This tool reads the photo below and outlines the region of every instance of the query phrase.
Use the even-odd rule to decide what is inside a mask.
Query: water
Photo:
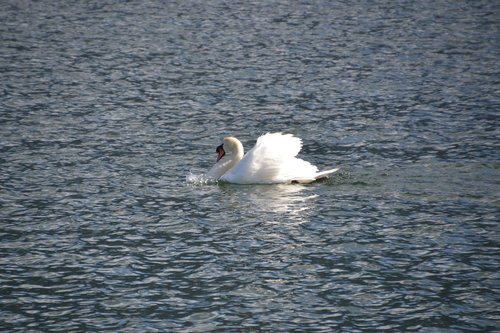
[[[499,49],[500,7],[495,1],[342,2],[320,1],[205,1],[55,2],[4,1],[0,14],[0,135],[0,326],[5,332],[138,331],[207,332],[371,332],[375,331],[432,332],[496,331],[500,320],[499,225]],[[326,182],[305,186],[245,186],[186,183],[186,175],[202,175],[216,159],[214,151],[225,135],[236,135],[248,150],[260,134],[276,131],[292,133],[304,139],[301,157],[324,169],[338,167],[342,170]]]

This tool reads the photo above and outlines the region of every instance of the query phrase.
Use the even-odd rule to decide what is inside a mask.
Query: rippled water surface
[[[71,332],[75,331],[166,332],[473,332],[495,331],[500,325],[499,147],[500,73],[499,59],[500,7],[497,1],[136,1],[6,1],[0,10],[0,329],[9,332]],[[186,182],[186,176],[201,176],[215,161],[215,148],[226,134],[238,136],[248,150],[262,133],[284,131],[303,138],[301,157],[323,168],[341,167],[341,171],[327,181],[307,186],[243,186]]]

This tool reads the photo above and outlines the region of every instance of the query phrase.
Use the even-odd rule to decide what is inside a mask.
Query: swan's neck
[[[239,140],[234,143],[233,154],[232,160],[235,161],[235,165],[237,163],[243,158],[244,154],[244,150],[243,146]]]
[[[244,155],[244,149],[240,141],[235,140],[232,145],[231,150],[232,151],[229,157],[229,160],[225,163],[224,164],[224,173],[228,171],[241,161]]]

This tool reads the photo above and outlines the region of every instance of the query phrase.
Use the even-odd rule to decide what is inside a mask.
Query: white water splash
[[[217,180],[207,177],[206,174],[194,174],[194,173],[190,171],[186,176],[186,183],[187,183],[195,185],[204,185],[217,184]]]

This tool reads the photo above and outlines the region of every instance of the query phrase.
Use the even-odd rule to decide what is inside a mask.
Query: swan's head
[[[217,157],[217,162],[223,157],[225,156],[224,144],[222,144],[216,148],[216,153],[218,154]]]
[[[242,158],[244,152],[243,147],[240,141],[234,137],[225,137],[222,144],[216,148],[217,157],[217,161],[218,161],[223,158],[226,154],[226,153],[230,154],[234,154],[236,159],[238,159],[238,160]]]

